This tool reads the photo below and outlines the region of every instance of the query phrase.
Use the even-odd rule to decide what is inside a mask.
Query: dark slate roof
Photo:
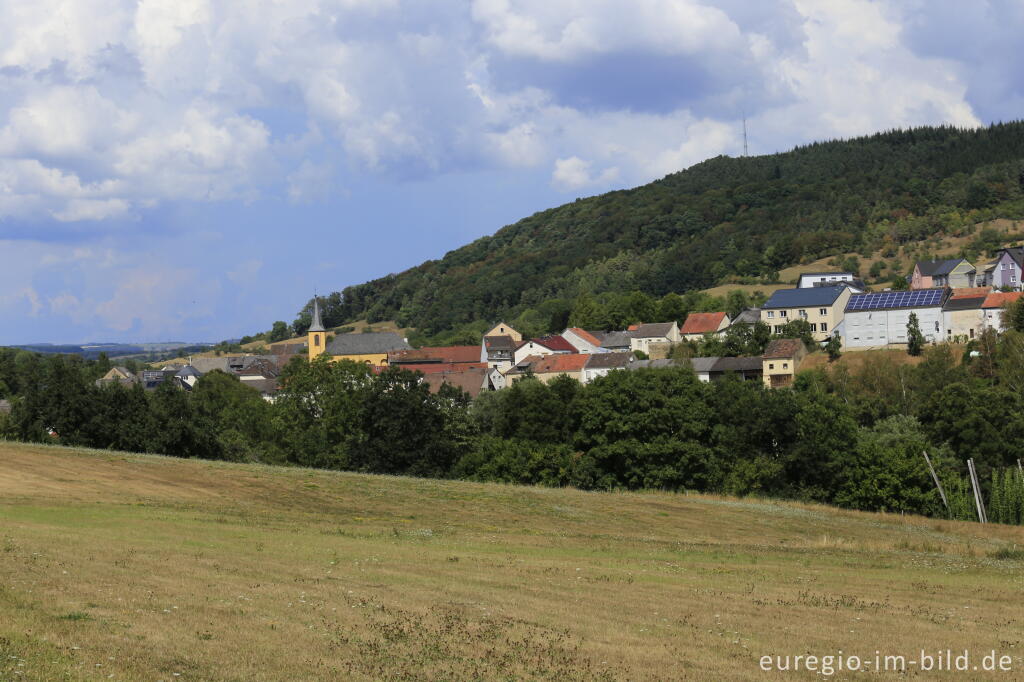
[[[1003,250],[1020,266],[1024,269],[1024,247],[1017,246],[1019,247],[1011,247]]]
[[[800,288],[794,289],[782,289],[775,291],[763,307],[767,309],[780,308],[792,308],[822,306],[831,306],[848,287],[842,286],[830,286],[826,287]]]
[[[667,337],[673,325],[672,321],[663,323],[653,323],[641,324],[634,330],[629,333],[634,338],[656,338]]]
[[[761,357],[722,357],[717,359],[713,367],[713,371],[721,372],[734,371],[761,371],[763,366]]]
[[[717,361],[722,358],[711,356],[713,357],[694,357],[690,359],[690,363],[695,372],[712,372]]]
[[[690,362],[695,372],[702,373],[722,373],[732,371],[741,372],[762,371],[762,357],[714,357],[699,357],[691,358]]]
[[[485,346],[488,351],[514,351],[516,348],[516,343],[511,336],[504,335],[500,336],[490,336],[484,337],[484,342]]]
[[[851,296],[846,307],[846,312],[873,310],[886,310],[908,308],[935,307],[942,304],[947,291],[944,287],[928,289],[857,294]]]
[[[940,276],[947,275],[965,259],[959,258],[957,259],[923,261],[917,262],[917,267],[920,273],[924,276]]]
[[[628,366],[633,359],[632,353],[596,353],[589,355],[585,368],[588,369],[609,369],[624,368]]]
[[[799,339],[777,339],[770,341],[762,357],[765,359],[781,359],[793,357],[803,349],[803,341]]]
[[[326,331],[322,323],[318,301],[318,297],[314,296],[314,304],[312,314],[312,319],[310,327],[308,328],[308,332],[324,332]]]
[[[681,365],[680,361],[669,359],[655,359],[653,360],[637,360],[627,365],[626,369],[634,370],[646,368],[659,369],[673,367]]]
[[[195,367],[190,365],[187,365],[177,372],[175,376],[184,378],[185,377],[193,376],[199,378],[202,374]]]
[[[411,347],[402,337],[393,332],[375,332],[367,333],[338,334],[326,345],[326,352],[332,356],[347,355],[357,355],[386,353],[389,351],[410,349]]]
[[[602,338],[602,347],[607,348],[628,348],[631,344],[632,333],[624,331],[607,332]]]
[[[987,296],[973,297],[952,297],[948,299],[942,307],[944,311],[956,311],[981,309]]]
[[[736,318],[732,320],[731,327],[740,324],[755,324],[761,320],[761,310],[758,308],[750,308],[742,311]]]

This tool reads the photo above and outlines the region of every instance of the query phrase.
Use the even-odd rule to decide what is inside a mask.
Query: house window
[[[774,311],[767,311],[767,317],[770,318],[774,318]]]
[[[819,315],[823,316],[827,315],[827,308],[820,308],[819,311]]]
[[[317,346],[317,348],[320,344],[320,338],[318,335],[314,335],[314,346]]]
[[[975,331],[972,327],[969,331],[970,338],[973,339],[975,335]]]
[[[1004,270],[1006,270],[1006,263],[1002,263],[1001,265],[1001,269]]]
[[[788,311],[784,310],[780,310],[779,313],[780,317],[785,318],[788,316]]]
[[[1015,275],[1011,275],[1010,278],[1011,283],[1015,283],[1016,281],[1016,277]]]
[[[788,369],[788,363],[783,363],[782,369]]]
[[[774,368],[774,363],[769,363],[769,370],[773,370]]]
[[[820,327],[820,331],[822,332],[826,332],[828,331],[826,323],[821,323]]]
[[[774,326],[774,333],[777,334],[781,334],[783,329],[783,326],[779,325],[775,325],[777,326]]]
[[[812,332],[816,332],[817,330],[817,324],[815,323],[810,323],[810,331]]]

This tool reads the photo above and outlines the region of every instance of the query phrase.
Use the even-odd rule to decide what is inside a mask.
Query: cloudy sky
[[[0,213],[0,343],[219,339],[265,330],[276,319],[290,320],[314,289],[324,293],[417,264],[541,209],[607,190],[641,184],[715,155],[742,153],[742,112],[748,117],[751,154],[768,153],[815,139],[850,136],[892,127],[944,123],[972,126],[1019,118],[1024,110],[1024,69],[1019,60],[1024,8],[1022,2],[808,0],[216,0],[6,0],[0,7]]]

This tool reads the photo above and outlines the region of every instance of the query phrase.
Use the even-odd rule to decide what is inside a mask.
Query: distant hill
[[[110,343],[62,344],[31,344],[11,346],[9,347],[45,354],[71,354],[80,355],[87,359],[96,359],[103,353],[109,358],[149,355],[161,355],[173,352],[178,353],[197,352],[208,349],[214,344],[200,343],[170,342],[160,342],[158,343],[124,344]]]
[[[386,319],[431,335],[481,320],[512,318],[532,309],[569,310],[579,295],[639,291],[654,296],[705,289],[731,281],[750,284],[777,282],[783,268],[837,254],[882,252],[897,258],[903,250],[937,234],[964,235],[979,221],[1024,217],[1024,123],[1012,122],[970,131],[943,126],[898,130],[855,139],[815,143],[777,154],[745,158],[716,157],[644,186],[583,199],[536,214],[417,267],[336,292],[325,300],[325,324],[337,325],[363,317],[372,323]],[[300,334],[308,323],[308,302],[295,325]],[[980,234],[966,249],[982,250],[986,243]]]

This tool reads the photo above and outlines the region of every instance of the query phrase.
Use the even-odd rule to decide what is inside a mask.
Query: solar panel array
[[[852,295],[846,307],[846,311],[880,309],[905,308],[937,306],[941,304],[944,291],[940,289],[927,289],[923,290],[884,292]]]

